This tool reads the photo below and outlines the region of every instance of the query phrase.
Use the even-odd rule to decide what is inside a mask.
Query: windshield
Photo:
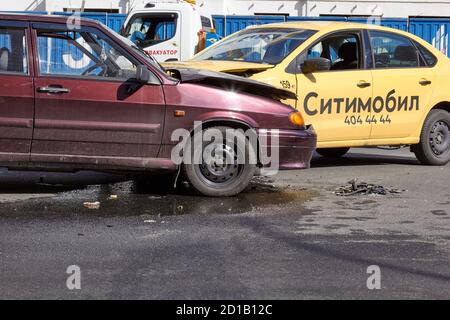
[[[134,43],[129,39],[119,34],[117,34],[108,27],[104,26],[108,29],[111,30],[112,34],[113,34],[120,40],[130,47],[142,57],[143,57],[158,69],[165,73],[165,69],[157,62],[155,58],[147,53],[142,49],[140,48]]]
[[[133,44],[131,47],[133,49],[142,57],[143,57],[148,61],[155,67],[164,73],[166,72],[165,70],[154,57],[150,55],[140,48]]]
[[[132,17],[130,21],[121,34],[138,45],[139,47],[144,48],[155,45],[174,38],[176,31],[178,16],[176,13],[153,13],[149,14],[138,14]]]
[[[270,64],[277,64],[284,60],[287,56],[306,40],[316,33],[316,31],[293,28],[251,28],[235,34],[193,58],[194,61],[209,60],[241,61],[248,62]]]

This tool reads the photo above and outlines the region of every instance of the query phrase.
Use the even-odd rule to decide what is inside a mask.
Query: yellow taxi
[[[423,40],[409,33],[379,26],[338,22],[323,22],[311,21],[274,24],[251,27],[231,35],[185,62],[164,64],[167,69],[185,67],[224,72],[268,83],[295,92],[297,100],[284,101],[300,110],[308,124],[313,124],[318,134],[318,153],[327,157],[338,157],[343,155],[352,147],[409,145],[421,163],[432,165],[443,165],[450,161],[450,59]]]

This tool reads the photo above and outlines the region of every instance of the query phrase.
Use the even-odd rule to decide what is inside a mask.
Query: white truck
[[[219,39],[215,30],[213,20],[211,14],[205,12],[195,4],[193,0],[186,1],[180,0],[169,0],[163,1],[152,0],[140,7],[134,8],[128,15],[122,28],[121,34],[132,41],[138,46],[152,56],[159,62],[178,61],[188,60],[195,54],[212,44]]]

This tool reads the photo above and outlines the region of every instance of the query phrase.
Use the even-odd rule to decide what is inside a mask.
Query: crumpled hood
[[[297,95],[290,91],[278,88],[268,84],[253,80],[221,72],[187,68],[169,68],[165,70],[172,76],[180,80],[181,83],[197,83],[221,88],[227,90],[231,90],[237,92],[242,92],[277,100],[290,99],[297,99]]]
[[[256,63],[247,62],[241,61],[225,61],[209,60],[195,61],[191,60],[186,62],[165,62],[161,65],[167,69],[178,68],[190,68],[230,73],[247,72],[245,71],[256,72],[261,72],[274,67],[273,65]]]

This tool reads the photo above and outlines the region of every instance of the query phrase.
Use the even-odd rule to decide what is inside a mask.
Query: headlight
[[[304,126],[305,123],[303,117],[301,113],[297,111],[298,112],[293,112],[289,115],[289,119],[292,124],[299,126]]]

